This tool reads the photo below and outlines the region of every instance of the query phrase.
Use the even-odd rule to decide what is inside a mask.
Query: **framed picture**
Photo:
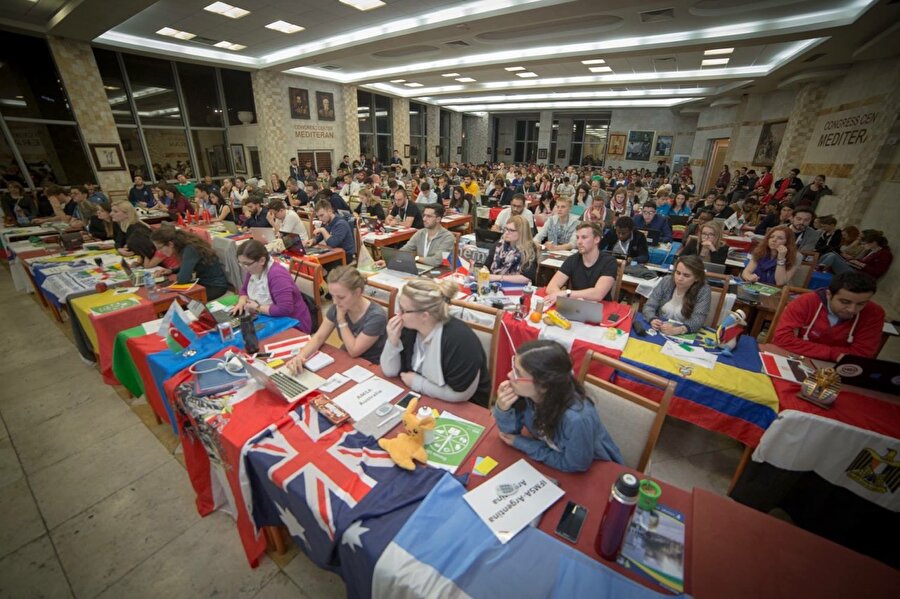
[[[651,154],[655,132],[653,131],[629,131],[625,156],[627,160],[640,161],[649,161]]]
[[[223,175],[228,173],[227,159],[226,156],[226,150],[224,145],[215,145],[213,149],[214,155],[215,175]]]
[[[436,156],[441,156],[442,152],[442,149],[440,145],[436,145],[438,146],[435,146],[435,152]]]
[[[566,157],[566,150],[558,150],[557,153],[557,158],[560,159],[565,159]]]
[[[667,157],[671,155],[673,144],[673,135],[657,135],[654,153],[654,157]]]
[[[672,166],[672,173],[681,173],[685,167],[689,165],[690,161],[690,156],[682,154],[683,155],[674,155]]]
[[[621,156],[625,154],[626,139],[626,135],[622,134],[611,134],[609,137],[609,145],[608,154],[611,156]]]
[[[231,155],[235,174],[240,174],[245,175],[248,173],[247,169],[247,165],[243,144],[231,144]]]
[[[462,153],[462,146],[457,146],[456,153],[457,155],[461,155]]]
[[[334,98],[333,93],[327,92],[320,92],[316,91],[316,96],[318,119],[325,121],[335,121]]]
[[[548,150],[545,148],[541,148],[537,150],[539,151],[537,156],[539,160],[546,160],[548,155]]]
[[[785,133],[787,121],[779,121],[765,123],[762,128],[752,163],[753,165],[766,166],[773,166]]]
[[[404,157],[409,158],[411,155],[411,148],[409,144],[405,144],[404,147]]]
[[[486,153],[487,155],[491,155],[492,151],[492,149],[491,147],[487,147]]]
[[[121,146],[116,143],[112,144],[89,144],[90,151],[97,171],[115,171],[126,170],[127,166]]]
[[[288,87],[291,119],[297,119],[310,120],[310,107],[308,90],[299,88]]]
[[[509,148],[505,148],[504,151],[504,155],[508,156],[511,155],[511,149]]]

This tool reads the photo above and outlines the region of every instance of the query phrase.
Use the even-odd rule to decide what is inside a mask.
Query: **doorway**
[[[718,175],[721,171],[725,163],[725,159],[730,143],[730,138],[710,140],[710,143],[707,160],[707,169],[705,174],[703,186],[696,191],[703,193],[714,188]]]

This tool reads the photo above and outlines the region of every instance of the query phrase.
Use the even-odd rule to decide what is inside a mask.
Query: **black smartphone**
[[[413,392],[409,392],[399,401],[398,401],[396,405],[404,409],[406,408],[411,400],[415,398],[417,399],[421,397],[421,395]]]
[[[557,535],[573,543],[576,543],[587,514],[587,508],[571,501],[569,501],[566,506],[555,531]]]

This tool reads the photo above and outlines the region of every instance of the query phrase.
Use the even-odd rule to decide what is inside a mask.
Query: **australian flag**
[[[368,541],[366,531],[360,531],[360,518],[367,514],[391,512],[397,499],[406,504],[406,498],[396,497],[389,491],[397,485],[407,488],[423,487],[425,494],[443,473],[423,468],[410,472],[397,468],[386,452],[380,448],[372,437],[359,433],[348,424],[336,426],[320,414],[309,404],[297,406],[278,427],[265,432],[250,443],[246,455],[247,476],[252,490],[252,513],[256,526],[285,526],[295,541],[318,566],[342,573],[338,551],[341,542],[350,543],[355,551]],[[372,498],[387,495],[390,505],[371,505],[368,496],[375,487],[380,490]],[[374,544],[382,549],[390,541],[389,537]],[[417,493],[419,500],[424,496],[421,491]],[[349,527],[349,539],[344,538]]]

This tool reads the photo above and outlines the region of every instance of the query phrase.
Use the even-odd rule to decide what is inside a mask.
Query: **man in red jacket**
[[[878,351],[886,312],[877,303],[870,301],[876,290],[875,278],[861,272],[847,272],[835,276],[828,288],[801,295],[789,303],[783,312],[774,335],[775,345],[797,354],[816,359],[836,362],[845,354],[874,358]]]

